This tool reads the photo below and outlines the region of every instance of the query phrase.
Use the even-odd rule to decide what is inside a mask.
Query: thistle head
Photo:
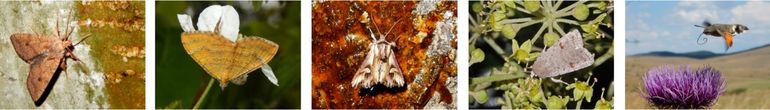
[[[643,78],[646,90],[646,95],[643,96],[654,106],[658,108],[671,109],[696,108],[708,108],[716,102],[717,98],[724,90],[724,80],[719,71],[711,67],[707,66],[695,69],[691,69],[690,66],[682,66],[678,67],[672,66],[663,66],[649,70]]]

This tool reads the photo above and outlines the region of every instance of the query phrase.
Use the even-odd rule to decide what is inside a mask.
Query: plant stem
[[[210,89],[213,85],[214,81],[214,78],[211,78],[209,81],[209,82],[203,93],[197,100],[197,101],[193,107],[193,109],[198,109],[201,104],[206,97]]]
[[[582,101],[583,101],[581,97],[580,99],[577,103],[576,106],[576,110],[577,110],[581,109]]]

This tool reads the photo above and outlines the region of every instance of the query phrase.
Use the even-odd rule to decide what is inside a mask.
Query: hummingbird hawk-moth
[[[741,24],[713,24],[707,21],[704,21],[702,25],[695,25],[693,26],[704,28],[702,33],[698,36],[698,41],[697,43],[701,45],[706,43],[707,39],[705,38],[700,39],[703,34],[718,37],[723,37],[725,40],[725,44],[726,46],[725,51],[727,51],[733,44],[733,36],[747,31],[750,29],[746,26]],[[703,42],[699,41],[703,40]]]
[[[27,63],[30,64],[27,80],[27,89],[36,106],[40,106],[47,98],[51,91],[61,72],[66,72],[67,68],[67,64],[66,59],[71,59],[75,61],[80,61],[73,53],[75,46],[79,44],[86,39],[88,35],[77,43],[73,45],[69,38],[71,34],[75,29],[75,26],[70,26],[67,21],[65,31],[59,31],[59,20],[56,20],[56,28],[55,30],[56,34],[52,36],[47,35],[24,33],[15,33],[10,36],[11,42],[18,56]]]
[[[351,82],[351,86],[355,87],[359,86],[363,88],[369,88],[377,84],[382,84],[387,87],[393,88],[394,87],[401,87],[405,85],[405,79],[398,63],[396,59],[395,54],[393,50],[396,44],[392,42],[388,42],[385,38],[395,26],[392,26],[385,35],[380,34],[379,39],[375,36],[373,31],[368,27],[372,41],[369,45],[368,51],[366,56],[360,65],[353,78]],[[362,19],[364,23],[368,21],[368,13],[364,12]],[[380,32],[379,30],[376,31]]]

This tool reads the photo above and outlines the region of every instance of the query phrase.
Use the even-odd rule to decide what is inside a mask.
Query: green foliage
[[[612,7],[609,1],[482,1],[478,2],[471,2],[470,40],[471,64],[477,65],[471,68],[471,74],[482,74],[471,78],[470,103],[487,104],[491,101],[495,101],[498,106],[504,109],[548,109],[581,108],[583,104],[591,104],[584,107],[592,108],[612,108],[612,97],[612,93],[604,94],[604,88],[608,88],[613,79],[601,79],[607,78],[591,75],[598,70],[612,70],[612,64],[608,68],[600,66],[611,60],[613,55],[612,30]],[[575,79],[564,84],[551,81],[550,78],[541,78],[531,77],[529,69],[545,47],[555,44],[561,36],[565,35],[568,29],[579,29],[584,37],[584,47],[597,56],[593,65],[581,70],[555,77]],[[601,97],[596,98],[595,89],[602,88]],[[474,73],[485,69],[490,70],[488,74]],[[482,49],[487,50],[494,50],[494,53],[483,53]],[[611,73],[597,73],[601,76],[613,74]],[[503,59],[501,60],[484,60],[482,59]]]

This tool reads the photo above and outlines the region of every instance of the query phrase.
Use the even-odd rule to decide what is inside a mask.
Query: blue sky
[[[745,24],[750,30],[734,37],[734,43],[727,53],[737,52],[764,45],[770,44],[770,5],[770,1],[630,1],[626,3],[626,41],[639,41],[636,43],[626,42],[626,55],[632,55],[656,51],[667,51],[680,53],[704,50],[716,53],[725,53],[725,43],[723,38],[704,35],[709,41],[703,45],[698,45],[696,42],[698,36],[702,32],[702,28],[694,27],[696,24],[700,25],[704,20],[708,20],[713,23],[734,24]]]

